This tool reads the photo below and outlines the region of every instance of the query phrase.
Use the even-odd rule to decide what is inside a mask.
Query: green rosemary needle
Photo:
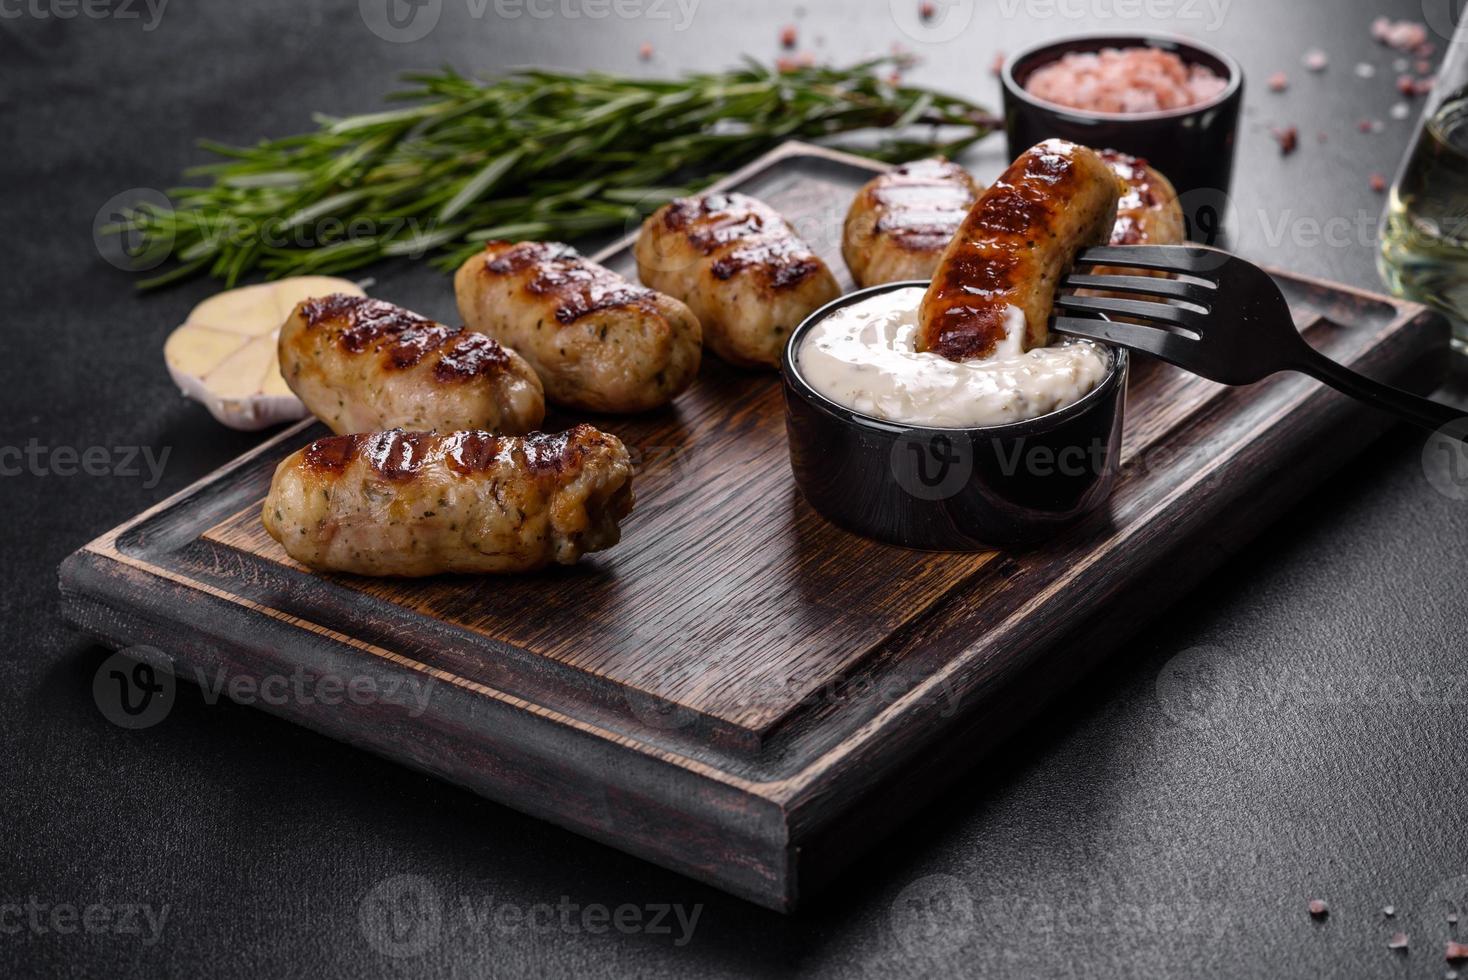
[[[387,258],[435,255],[435,265],[451,270],[489,239],[567,239],[627,228],[671,198],[695,191],[787,139],[825,140],[863,130],[886,131],[882,140],[850,149],[888,161],[958,151],[989,134],[997,123],[987,111],[963,99],[899,83],[893,73],[901,58],[876,58],[844,68],[812,66],[779,71],[748,60],[740,69],[665,80],[529,69],[482,82],[450,70],[406,75],[407,87],[388,97],[404,107],[346,118],[317,117],[316,131],[239,147],[200,142],[220,160],[184,172],[202,182],[169,190],[171,208],[139,203],[106,230],[129,233],[136,268],[162,270],[138,283],[145,290],[206,273],[232,286],[253,273],[270,279],[299,274],[338,274]]]

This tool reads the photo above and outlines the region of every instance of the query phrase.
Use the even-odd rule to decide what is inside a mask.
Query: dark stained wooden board
[[[779,383],[772,375],[731,369],[710,357],[696,385],[669,410],[632,419],[591,419],[621,437],[639,460],[636,506],[621,544],[574,567],[516,579],[454,578],[401,582],[315,574],[289,560],[261,529],[257,511],[276,462],[324,430],[304,422],[80,550],[61,566],[63,609],[73,621],[110,644],[158,646],[186,679],[197,669],[256,678],[284,672],[434,681],[427,711],[400,702],[264,705],[269,710],[777,909],[791,909],[1056,693],[1386,427],[1387,421],[1304,378],[1280,376],[1247,389],[1226,389],[1155,362],[1137,362],[1128,396],[1123,473],[1108,513],[1022,554],[924,554],[870,542],[830,527],[801,500],[788,471]],[[1382,379],[1427,391],[1447,369],[1448,325],[1422,308],[1361,291],[1279,275],[1303,332],[1324,353]],[[873,165],[838,153],[792,143],[726,181],[780,208],[842,276],[838,230],[848,202]],[[628,241],[599,257],[629,272]]]

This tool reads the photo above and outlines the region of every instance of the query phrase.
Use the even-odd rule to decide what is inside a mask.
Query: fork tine
[[[1093,318],[1054,317],[1050,327],[1057,332],[1142,351],[1179,366],[1186,366],[1190,359],[1196,360],[1197,342],[1160,329]],[[1190,346],[1195,356],[1190,358]]]
[[[1134,300],[1119,298],[1062,294],[1055,297],[1054,305],[1067,311],[1095,313],[1135,318],[1182,327],[1200,334],[1205,315],[1188,308],[1167,303]]]
[[[1206,279],[1231,257],[1226,252],[1197,245],[1175,246],[1152,245],[1093,246],[1080,252],[1076,264],[1093,265],[1097,264],[1184,273]]]
[[[1113,292],[1144,294],[1182,299],[1207,307],[1216,293],[1216,286],[1158,277],[1123,275],[1093,275],[1071,274],[1061,284],[1066,287],[1098,289]]]

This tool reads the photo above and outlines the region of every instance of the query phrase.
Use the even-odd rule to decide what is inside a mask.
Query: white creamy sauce
[[[1018,307],[1009,309],[1008,336],[989,357],[960,362],[915,349],[918,308],[925,290],[917,286],[882,293],[835,311],[807,332],[798,351],[799,372],[816,391],[855,412],[893,422],[936,427],[973,427],[1005,424],[1034,418],[1073,404],[1096,387],[1109,370],[1109,355],[1103,347],[1088,340],[1066,339],[1047,347],[1023,351],[1024,317]]]

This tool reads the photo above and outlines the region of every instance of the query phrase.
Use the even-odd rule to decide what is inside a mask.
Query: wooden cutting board
[[[1388,426],[1389,421],[1302,377],[1279,377],[1247,389],[1227,389],[1138,358],[1128,397],[1122,473],[1110,510],[1038,549],[1016,554],[927,554],[874,543],[829,526],[800,499],[788,468],[780,387],[774,375],[730,369],[710,356],[696,385],[667,410],[633,419],[591,418],[623,439],[638,462],[636,506],[619,545],[574,567],[523,577],[386,581],[312,573],[289,559],[260,527],[259,508],[277,461],[326,430],[305,421],[69,556],[60,571],[64,614],[109,645],[158,647],[179,677],[353,677],[372,685],[374,699],[275,698],[265,709],[774,908],[791,910],[1055,694]],[[1383,380],[1429,391],[1447,370],[1448,324],[1418,305],[1279,273],[1301,329],[1327,355]],[[789,217],[850,288],[839,253],[841,220],[856,189],[879,168],[863,159],[792,142],[721,183],[763,198]],[[597,258],[633,275],[628,239]],[[426,703],[387,691],[428,691]]]

